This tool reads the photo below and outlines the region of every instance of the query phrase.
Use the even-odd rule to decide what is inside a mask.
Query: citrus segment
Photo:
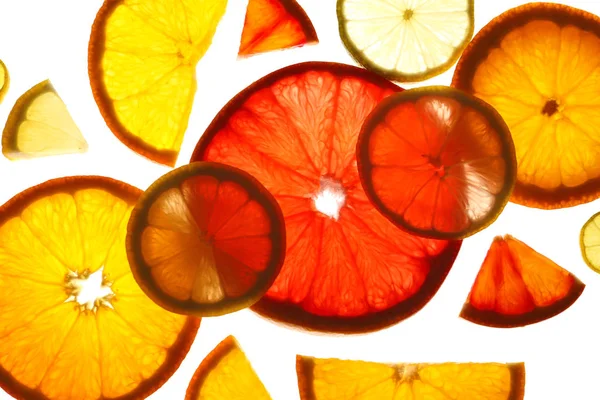
[[[72,118],[64,103],[50,82],[46,80],[36,85],[26,92],[18,99],[10,113],[2,135],[2,151],[6,157],[13,160],[72,153],[81,153],[87,151],[88,145]]]
[[[270,400],[271,398],[237,342],[233,336],[228,336],[210,352],[198,367],[187,389],[185,400],[236,400],[250,397],[257,400]]]
[[[507,235],[503,237],[496,237],[488,252],[461,313],[461,317],[482,325],[506,328],[531,324],[550,318],[562,312],[572,305],[582,293],[585,285],[570,273],[512,236]]]
[[[286,67],[259,80],[232,99],[213,121],[202,137],[192,157],[192,161],[204,160],[225,163],[242,169],[253,175],[274,195],[284,214],[287,240],[286,258],[281,272],[267,293],[253,308],[257,312],[280,321],[322,331],[356,332],[377,329],[404,319],[421,308],[438,289],[450,269],[461,243],[419,238],[399,230],[376,211],[365,196],[356,169],[356,140],[365,118],[382,99],[401,89],[369,71],[341,64],[312,62]],[[247,244],[239,240],[230,244],[249,250],[259,247],[248,240]],[[262,256],[251,251],[258,263]]]
[[[585,223],[581,230],[580,237],[580,247],[583,258],[587,265],[593,270],[600,273],[600,213],[596,213]]]
[[[441,87],[427,87],[407,91],[392,96],[381,103],[367,118],[357,144],[358,169],[366,193],[377,208],[391,221],[400,227],[423,236],[442,238],[465,238],[486,227],[496,219],[507,202],[514,184],[516,167],[514,148],[508,128],[497,112],[480,100],[451,88]]]
[[[600,195],[600,153],[598,149],[598,114],[594,109],[598,104],[595,88],[600,67],[595,56],[600,49],[600,18],[584,11],[558,4],[532,3],[512,9],[497,17],[479,32],[465,51],[455,70],[453,85],[486,101],[498,110],[510,128],[515,145],[518,165],[517,180],[511,201],[528,206],[549,209],[567,207],[591,201]]]
[[[187,352],[198,328],[198,321],[167,312],[150,301],[132,279],[124,252],[125,222],[141,191],[123,183],[102,177],[72,177],[53,180],[34,187],[14,197],[0,208],[0,308],[0,386],[15,398],[66,399],[140,398],[150,395],[173,373]],[[92,276],[97,277],[96,288],[92,284]]]
[[[210,46],[218,24],[226,10],[227,0],[211,1],[170,0],[158,2],[149,0],[106,0],[96,17],[90,38],[88,62],[90,82],[96,102],[109,128],[121,141],[133,150],[156,162],[172,166],[175,162],[186,130],[196,88],[195,67]]]
[[[294,47],[319,42],[315,30],[310,20],[300,5],[294,0],[249,0],[239,50],[239,56],[249,56],[255,54]]]
[[[404,82],[421,81],[444,72],[454,64],[470,40],[474,29],[474,9],[473,0],[401,0],[397,1],[379,0],[337,0],[337,14],[341,39],[349,52],[363,66],[390,79]]]
[[[256,302],[267,290],[279,272],[284,259],[285,235],[283,216],[275,200],[258,181],[238,169],[215,163],[193,163],[168,173],[153,184],[142,197],[131,217],[128,230],[127,248],[134,276],[141,287],[156,303],[176,313],[203,315],[219,315],[239,310]]]
[[[524,398],[525,368],[523,363],[508,364],[494,363],[470,363],[410,364],[406,363],[396,364],[387,364],[371,362],[334,359],[321,359],[302,356],[297,356],[297,373],[301,400],[335,400],[339,399],[372,400],[386,399],[399,400],[435,400],[458,399],[515,400]]]
[[[0,59],[0,103],[1,103],[8,90],[10,82],[10,77],[8,71],[5,64]]]

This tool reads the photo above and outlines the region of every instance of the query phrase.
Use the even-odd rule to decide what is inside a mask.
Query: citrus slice
[[[590,201],[600,196],[600,153],[597,149],[600,142],[600,117],[596,111],[600,104],[596,89],[600,67],[596,56],[600,50],[600,18],[587,12],[559,4],[531,3],[510,10],[494,19],[478,33],[464,53],[455,70],[453,86],[473,94],[495,107],[506,121],[511,131],[515,145],[518,165],[517,180],[511,201],[531,207],[552,209],[572,206]]]
[[[355,60],[368,69],[393,80],[405,82],[421,81],[444,72],[455,63],[473,35],[474,25],[474,11],[473,0],[337,0],[337,11],[340,36],[346,48]]]
[[[1,103],[8,90],[10,82],[10,79],[8,71],[5,64],[0,59],[0,103]]]
[[[287,235],[286,258],[280,274],[265,296],[252,308],[263,315],[305,328],[331,332],[358,332],[378,329],[404,319],[422,308],[438,289],[452,265],[460,247],[460,241],[442,241],[419,238],[398,229],[373,208],[362,189],[356,166],[356,143],[360,129],[366,117],[381,100],[402,89],[365,69],[335,63],[309,62],[283,68],[257,81],[232,99],[216,117],[203,135],[192,157],[192,161],[203,160],[221,162],[241,168],[256,177],[275,197],[284,212]]]
[[[109,128],[122,142],[136,152],[156,162],[170,166],[174,165],[186,130],[196,88],[195,67],[209,47],[218,24],[225,11],[227,0],[198,1],[186,0],[165,0],[160,2],[149,0],[106,0],[96,16],[89,43],[88,60],[89,77],[95,100]]]
[[[485,258],[460,316],[469,321],[486,326],[504,328],[523,326],[542,321],[552,317],[566,310],[579,298],[585,286],[579,279],[544,256],[510,235],[495,238]]]
[[[249,0],[239,50],[239,56],[248,56],[260,53],[300,46],[318,42],[318,38],[310,20],[300,5],[294,0]]]
[[[271,400],[270,396],[237,342],[233,336],[228,336],[207,355],[196,371],[187,389],[185,400],[237,400],[250,398],[254,400]]]
[[[418,235],[436,238],[465,238],[488,226],[497,218],[507,203],[515,181],[516,165],[514,146],[508,128],[498,113],[483,101],[454,89],[440,86],[408,90],[390,97],[382,102],[369,116],[363,126],[357,145],[358,169],[365,192],[377,209],[396,225]]]
[[[66,106],[48,79],[31,88],[18,99],[10,113],[2,135],[2,153],[11,160],[24,159],[63,154],[80,153],[87,151],[88,145],[71,116]]]
[[[177,313],[204,316],[222,315],[250,306],[263,296],[280,271],[285,255],[285,226],[280,207],[268,191],[255,179],[239,169],[216,163],[193,163],[171,171],[152,184],[140,200],[131,217],[127,244],[129,258],[135,278],[147,295],[164,308]]]
[[[596,272],[600,273],[600,213],[596,213],[585,223],[581,230],[580,237],[580,247],[582,254],[584,260],[589,267]]]
[[[128,399],[145,398],[160,387],[175,371],[187,353],[198,328],[199,320],[167,312],[148,299],[134,281],[127,262],[125,247],[126,228],[129,215],[141,191],[124,183],[107,178],[94,176],[55,179],[29,189],[14,197],[0,208],[0,371],[0,387],[18,399],[90,400],[111,398]]]
[[[334,359],[325,359],[297,356],[297,373],[301,400],[335,400],[342,399],[365,400],[436,400],[457,399],[464,400],[520,400],[524,399],[525,367],[523,363],[504,364],[500,363],[444,363],[434,364],[426,363],[414,364],[406,363],[394,364]]]

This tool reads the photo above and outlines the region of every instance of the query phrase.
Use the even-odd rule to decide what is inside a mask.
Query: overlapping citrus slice
[[[5,64],[0,59],[0,103],[1,103],[8,90],[10,83],[10,77],[8,71]]]
[[[24,93],[17,101],[8,117],[2,136],[2,152],[8,158],[13,160],[74,153],[81,153],[87,151],[88,145],[71,116],[66,106],[49,80],[45,80]]]
[[[297,356],[297,373],[301,400],[380,400],[384,399],[401,400],[520,400],[524,399],[525,367],[523,363],[506,364],[500,363],[456,363],[388,364],[360,361],[333,359],[323,359]]]
[[[205,160],[225,163],[242,169],[253,175],[273,194],[283,210],[287,234],[286,258],[280,274],[265,296],[252,308],[263,315],[307,328],[325,331],[352,332],[373,330],[399,321],[419,310],[439,288],[455,259],[461,242],[424,239],[402,232],[377,212],[366,198],[358,176],[355,151],[358,134],[366,117],[381,100],[402,89],[364,69],[333,63],[310,62],[293,65],[270,74],[251,85],[231,100],[213,121],[202,137],[192,157],[192,161]]]
[[[141,287],[157,304],[176,313],[209,316],[225,314],[254,304],[267,290],[274,281],[282,266],[285,256],[285,227],[281,209],[271,194],[254,178],[239,169],[216,163],[193,163],[171,171],[152,184],[137,204],[128,226],[128,254],[134,276]]]
[[[101,177],[68,177],[49,181],[29,189],[14,197],[0,208],[0,351],[0,386],[11,395],[20,399],[80,400],[145,398],[161,386],[175,371],[186,354],[196,334],[199,320],[170,313],[157,306],[145,296],[132,277],[125,251],[126,228],[129,215],[141,191],[124,183]]]
[[[441,73],[451,67],[459,57],[471,38],[474,30],[474,0],[337,0],[337,12],[340,36],[345,46],[355,60],[365,67],[393,80],[406,82],[421,81]]]
[[[105,0],[95,19],[90,37],[88,57],[89,78],[94,96],[101,113],[112,132],[125,144],[138,153],[154,161],[171,166],[175,163],[186,130],[196,88],[195,67],[209,47],[218,24],[225,11],[227,0],[196,1],[188,0]]]
[[[239,400],[243,399],[262,400],[271,400],[270,396],[237,342],[233,336],[229,336],[213,349],[202,362],[196,371],[187,389],[185,400]]]
[[[303,9],[295,0],[249,0],[239,50],[239,56],[243,57],[275,50],[290,48],[318,42],[318,38],[312,23]]]
[[[566,310],[578,299],[584,289],[585,285],[572,274],[514,237],[507,235],[495,238],[487,254],[460,315],[463,318],[478,324],[494,327],[507,328],[527,325],[548,319]]]
[[[408,90],[390,97],[382,102],[370,115],[363,126],[357,145],[358,170],[366,193],[376,207],[391,221],[406,230],[426,237],[459,239],[469,236],[491,224],[497,217],[507,203],[515,181],[516,165],[514,146],[508,128],[498,113],[483,101],[455,89],[438,86]]]
[[[590,201],[600,196],[600,116],[596,111],[600,103],[597,91],[600,66],[597,55],[600,50],[600,18],[589,13],[563,5],[546,3],[531,3],[509,10],[493,20],[479,32],[465,51],[455,70],[453,86],[473,94],[494,106],[504,118],[511,130],[516,150],[518,165],[517,181],[511,200],[527,206],[547,209],[567,207]]]
[[[584,260],[589,267],[596,272],[600,273],[600,213],[596,213],[585,223],[580,232],[580,247],[582,254]]]

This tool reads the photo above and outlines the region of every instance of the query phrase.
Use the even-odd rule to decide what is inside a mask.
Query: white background
[[[177,372],[151,399],[182,399],[192,374],[205,355],[228,334],[236,336],[274,400],[297,400],[298,396],[295,368],[295,354],[394,362],[491,361],[526,361],[526,400],[577,400],[600,399],[598,321],[600,302],[600,276],[587,268],[581,258],[578,242],[579,230],[588,217],[600,210],[600,201],[565,210],[542,211],[509,204],[498,220],[489,228],[465,241],[455,265],[439,292],[423,310],[407,320],[380,332],[356,336],[329,336],[310,334],[271,323],[246,310],[222,317],[204,319],[193,347]],[[52,178],[78,174],[98,174],[120,179],[143,189],[170,169],[151,162],[131,151],[113,136],[105,124],[92,97],[87,72],[87,48],[90,28],[102,0],[0,0],[0,57],[11,71],[11,87],[0,108],[0,127],[4,123],[13,104],[22,93],[38,82],[50,78],[89,143],[87,154],[11,162],[0,156],[0,204],[26,188]],[[504,330],[482,327],[457,318],[460,310],[493,237],[508,233],[514,235],[579,277],[587,286],[579,300],[565,312],[549,320],[523,328]],[[198,89],[188,129],[177,165],[186,164],[202,133],[217,112],[233,95],[258,78],[285,65],[308,60],[326,60],[354,64],[339,40],[334,0],[299,0],[313,22],[320,40],[319,45],[256,56],[242,61],[236,60],[247,0],[229,0],[229,6],[215,37],[213,45],[197,68]],[[512,0],[475,0],[475,32],[479,31],[491,18],[510,8],[525,2]],[[600,1],[563,0],[563,3],[600,14]],[[422,84],[450,84],[453,69]],[[0,390],[0,399],[11,398]]]

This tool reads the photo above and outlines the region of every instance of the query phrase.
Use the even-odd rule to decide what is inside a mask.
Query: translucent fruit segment
[[[8,90],[10,83],[10,77],[8,71],[5,64],[0,59],[0,103],[1,103]]]
[[[239,56],[249,56],[254,54],[304,45],[319,42],[315,30],[309,18],[296,0],[249,0],[239,50]]]
[[[600,273],[600,213],[597,213],[590,218],[584,225],[581,230],[580,237],[580,246],[583,258],[587,265],[596,272]]]
[[[560,313],[572,305],[582,293],[585,285],[570,273],[517,239],[508,235],[495,238],[488,252],[461,313],[461,317],[482,325],[504,328],[527,325],[547,319]]]

